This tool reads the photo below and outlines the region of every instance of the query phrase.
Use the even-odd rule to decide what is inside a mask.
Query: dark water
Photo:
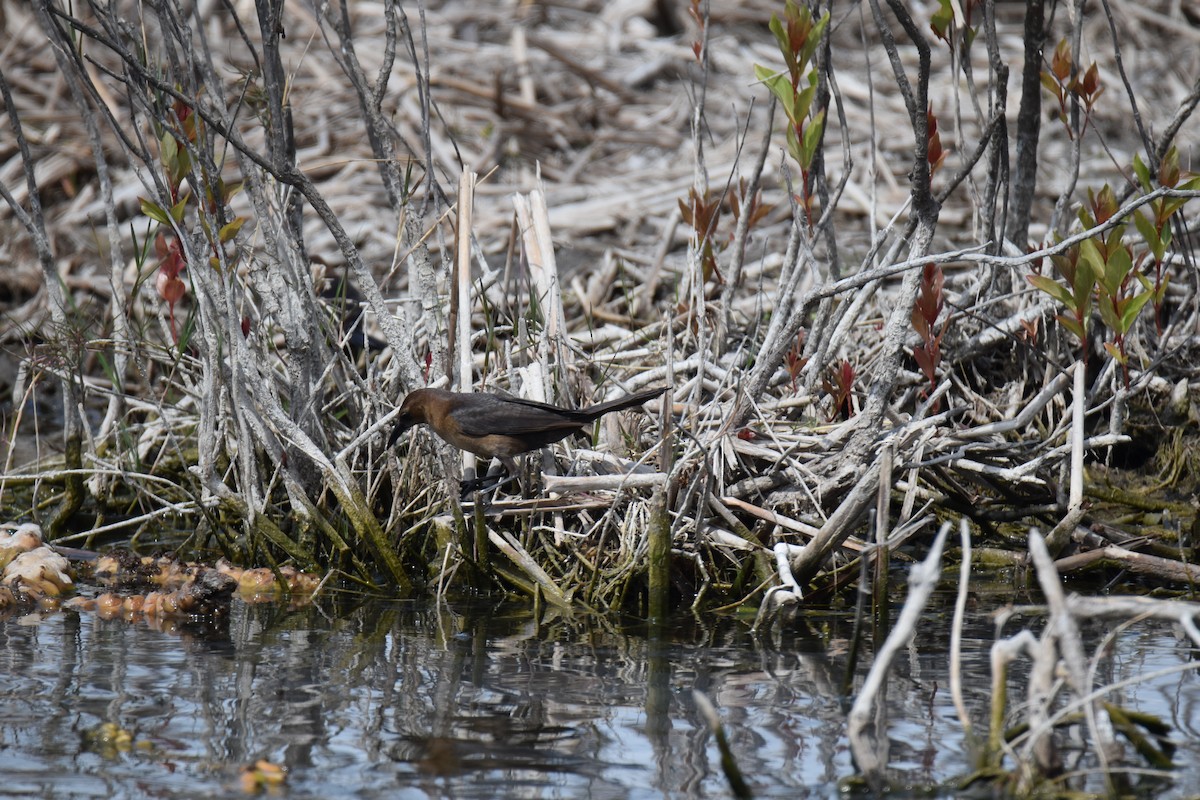
[[[838,797],[838,781],[854,774],[845,733],[846,705],[837,692],[845,670],[849,620],[829,613],[798,620],[767,639],[752,637],[747,619],[676,620],[661,637],[592,617],[535,619],[524,609],[371,603],[348,609],[235,604],[227,631],[156,631],[145,625],[67,613],[0,621],[0,798],[176,798],[237,796],[240,768],[262,758],[287,768],[287,783],[268,796],[292,798],[622,798],[731,797],[714,738],[697,710],[692,690],[704,692],[718,708],[740,766],[756,797]],[[915,642],[899,660],[888,693],[891,776],[913,793],[970,772],[962,734],[947,691],[947,623],[933,614]],[[1159,715],[1171,724],[1181,747],[1173,780],[1142,783],[1144,796],[1193,797],[1200,785],[1200,678],[1187,670],[1141,683],[1115,696],[1127,706]],[[1098,679],[1113,681],[1187,663],[1195,653],[1165,625],[1133,627],[1100,666]],[[990,622],[976,618],[966,641],[967,701],[981,723],[988,703]],[[132,741],[115,745],[101,737],[106,722],[132,735]]]

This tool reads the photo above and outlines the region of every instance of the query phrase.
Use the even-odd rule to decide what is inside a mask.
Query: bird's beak
[[[413,421],[402,419],[396,423],[396,427],[392,428],[390,437],[388,437],[388,450],[392,449],[408,429],[413,427]]]
[[[387,442],[387,449],[391,449],[405,432],[413,427],[414,422],[409,414],[401,414],[398,418]]]

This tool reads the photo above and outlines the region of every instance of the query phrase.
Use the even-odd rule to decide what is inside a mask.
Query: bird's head
[[[418,389],[408,394],[402,403],[400,412],[396,419],[394,427],[388,442],[388,448],[392,447],[404,432],[417,425],[428,422],[428,404],[432,401],[429,395],[432,390]]]

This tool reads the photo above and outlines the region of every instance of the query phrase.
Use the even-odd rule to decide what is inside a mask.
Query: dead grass
[[[4,72],[29,143],[54,263],[68,296],[70,331],[53,323],[36,252],[9,207],[0,208],[4,351],[18,365],[9,436],[27,436],[32,410],[55,418],[52,377],[75,374],[82,383],[89,500],[80,518],[128,521],[129,535],[171,516],[250,559],[302,557],[317,567],[451,591],[499,586],[595,607],[644,606],[650,486],[660,484],[672,531],[675,605],[755,602],[772,582],[807,584],[831,563],[863,552],[865,510],[878,505],[897,549],[926,539],[942,516],[968,513],[986,538],[1010,546],[1014,528],[1053,528],[1068,515],[1072,449],[1106,459],[1123,443],[1125,405],[1159,406],[1185,383],[1164,424],[1194,420],[1197,320],[1187,206],[1165,334],[1143,321],[1132,339],[1136,377],[1129,392],[1100,353],[1089,361],[1086,440],[1071,432],[1070,370],[1079,346],[1054,323],[1055,303],[1027,286],[1025,275],[1050,263],[990,239],[1007,206],[986,204],[994,163],[974,161],[995,96],[982,34],[971,51],[970,83],[943,43],[932,43],[929,99],[948,158],[929,188],[947,194],[924,242],[909,229],[914,133],[868,5],[838,7],[830,32],[835,96],[824,142],[828,224],[802,246],[789,245],[794,218],[786,183],[797,179],[778,132],[767,141],[769,94],[753,80],[753,64],[781,64],[765,24],[775,4],[712,3],[705,71],[691,49],[699,30],[680,5],[668,19],[628,4],[430,4],[422,20],[409,8],[419,70],[401,47],[382,106],[400,171],[420,182],[401,208],[388,192],[331,32],[305,3],[288,4],[281,45],[299,166],[349,239],[305,208],[302,253],[286,246],[283,183],[226,149],[225,180],[263,181],[234,198],[232,211],[248,218],[220,272],[192,260],[188,293],[177,312],[194,324],[188,349],[172,350],[166,307],[155,292],[156,255],[133,252],[154,231],[137,198],[157,196],[155,158],[139,160],[117,132],[151,133],[151,116],[117,76],[126,69],[112,51],[83,35],[86,73],[116,123],[98,126],[108,164],[99,168],[70,85],[30,8],[5,0]],[[381,453],[387,415],[406,389],[471,365],[471,384],[574,405],[666,383],[672,400],[652,415],[606,420],[587,450],[568,444],[542,463],[544,496],[495,503],[476,534],[456,498],[459,460],[420,434],[394,454]],[[1072,232],[1073,207],[1106,181],[1119,185],[1141,143],[1131,119],[1132,97],[1148,133],[1166,131],[1198,86],[1200,49],[1159,47],[1165,36],[1196,39],[1197,26],[1174,4],[1111,3],[1131,96],[1125,94],[1104,14],[1090,10],[1080,31],[1084,62],[1097,61],[1106,89],[1077,155],[1058,121],[1044,120],[1029,240],[1036,249]],[[221,4],[200,2],[186,24],[206,37],[222,96],[240,101],[236,126],[247,148],[265,153],[272,127],[260,77]],[[680,217],[690,189],[729,199],[743,180],[760,182],[769,212],[702,272],[702,237]],[[910,354],[919,341],[908,321],[921,267],[933,261],[946,275],[940,368],[932,388]],[[995,61],[1009,67],[1004,125],[1009,159],[1019,100],[1022,42],[1020,3],[998,5]],[[374,80],[384,53],[384,5],[359,1],[350,16],[361,73]],[[346,275],[364,296],[322,305],[307,286],[308,256],[326,277]],[[0,141],[0,182],[27,207],[22,157],[9,136]],[[384,352],[346,352],[337,316],[358,312]],[[9,458],[5,481],[56,486],[53,459],[26,468]],[[849,419],[837,417],[830,368],[850,364]],[[1200,143],[1200,129],[1183,124],[1174,141],[1187,167]],[[181,57],[145,18],[153,64]],[[899,62],[914,76],[918,55],[893,20]],[[619,489],[592,476],[630,471],[633,461],[646,476]],[[471,263],[468,295],[452,306],[456,263]],[[455,206],[465,172],[478,173],[471,209]],[[725,247],[736,233],[727,209],[712,239]],[[493,570],[480,570],[480,540],[500,550]],[[1085,520],[1075,520],[1065,538],[1087,550]],[[252,4],[232,4],[258,42]],[[1063,11],[1046,50],[1071,29]],[[454,243],[466,220],[470,257]],[[447,334],[465,314],[467,339]],[[277,535],[300,546],[280,552]]]

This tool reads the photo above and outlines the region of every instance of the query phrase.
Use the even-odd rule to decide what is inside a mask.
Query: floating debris
[[[243,769],[240,776],[240,787],[243,793],[250,794],[256,794],[265,790],[272,790],[282,786],[286,781],[286,771],[282,766],[261,759]]]
[[[0,541],[0,563],[4,564],[0,582],[0,609],[15,606],[35,605],[44,609],[57,608],[60,596],[75,589],[70,572],[70,563],[66,558],[49,547],[41,544],[40,533],[29,529],[25,529],[7,537],[7,541]],[[32,549],[23,549],[32,543]]]

